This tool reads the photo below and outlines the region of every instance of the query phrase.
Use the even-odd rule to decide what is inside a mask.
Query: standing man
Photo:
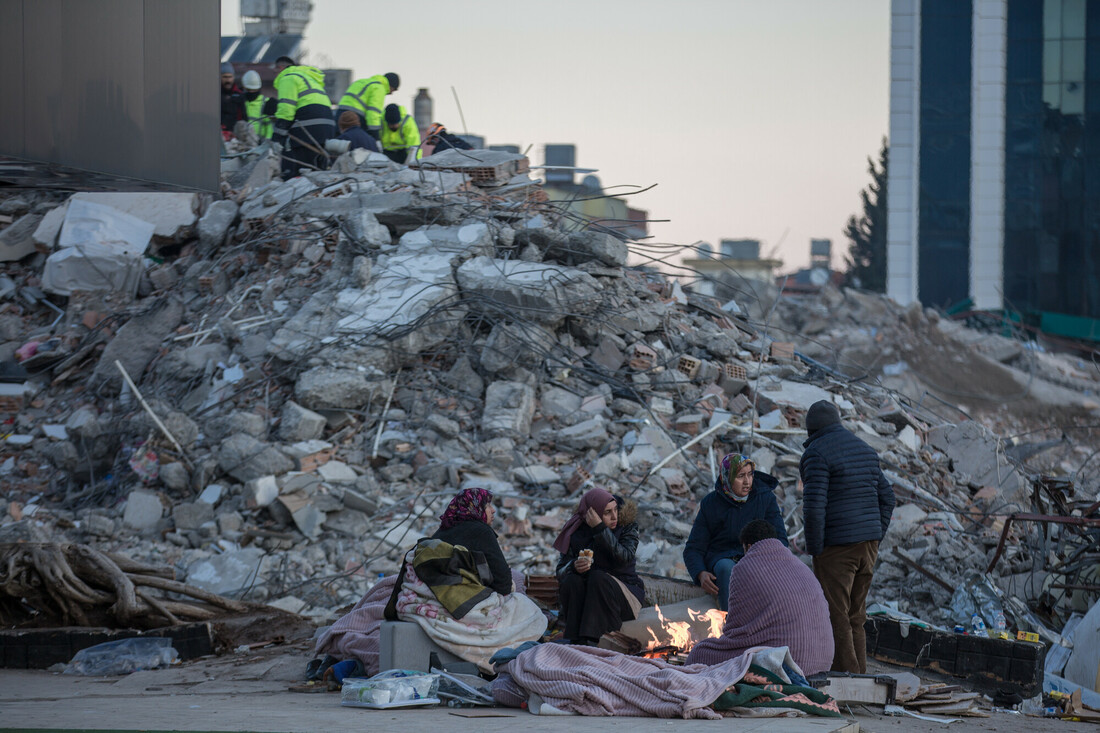
[[[231,63],[225,62],[220,65],[221,101],[221,109],[220,114],[223,139],[227,141],[231,139],[236,122],[245,118],[244,101],[242,93],[235,83],[235,72]]]
[[[404,107],[394,104],[389,104],[384,111],[385,125],[382,131],[381,140],[383,153],[396,163],[407,164],[414,159],[421,159],[421,140],[419,130],[414,120]]]
[[[298,175],[302,167],[322,170],[328,168],[328,158],[325,152],[325,142],[336,135],[330,100],[324,90],[324,73],[316,67],[296,65],[290,57],[280,57],[276,62],[277,76],[274,81],[277,103],[273,141],[282,152],[281,174],[284,181]]]
[[[865,604],[878,552],[879,541],[886,535],[895,502],[892,487],[881,470],[878,456],[870,446],[843,427],[838,408],[830,402],[823,400],[815,403],[808,410],[805,423],[808,436],[800,464],[800,473],[804,489],[803,503],[806,549],[813,558],[813,571],[821,586],[828,604],[835,648],[832,671],[866,674]]]
[[[358,115],[361,125],[375,140],[380,140],[382,132],[383,105],[385,96],[398,90],[400,82],[399,75],[391,72],[354,81],[340,99],[336,112],[337,117],[345,111],[352,111]]]
[[[270,116],[265,116],[264,109],[265,104],[269,99],[260,92],[262,84],[258,71],[250,70],[243,75],[242,81],[245,89],[244,96],[244,103],[246,118],[251,124],[261,142],[272,137],[273,125]]]

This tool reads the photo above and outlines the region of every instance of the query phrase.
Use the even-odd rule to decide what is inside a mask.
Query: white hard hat
[[[242,80],[244,88],[251,91],[259,90],[261,88],[262,84],[260,76],[256,70],[248,70],[243,76]]]

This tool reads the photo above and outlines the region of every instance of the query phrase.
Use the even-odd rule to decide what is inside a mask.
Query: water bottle
[[[994,621],[994,627],[996,631],[1001,632],[1007,631],[1007,624],[1006,619],[1002,611],[998,610],[996,613]]]
[[[983,636],[987,635],[987,628],[982,618],[978,613],[974,613],[971,618],[972,630],[975,635],[981,635]]]

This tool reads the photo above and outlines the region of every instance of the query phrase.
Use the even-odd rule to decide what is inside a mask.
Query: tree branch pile
[[[172,569],[144,566],[120,555],[101,552],[87,545],[71,543],[0,543],[0,620],[5,626],[52,625],[106,626],[148,628],[205,620],[221,615],[246,611],[250,606],[176,581]]]

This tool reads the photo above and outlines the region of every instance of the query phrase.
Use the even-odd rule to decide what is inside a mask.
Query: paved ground
[[[201,660],[169,669],[139,672],[125,677],[91,678],[36,671],[0,670],[0,730],[129,731],[260,731],[276,733],[356,730],[417,732],[424,731],[515,733],[518,724],[525,731],[628,731],[635,733],[676,730],[721,730],[749,733],[839,733],[948,730],[952,733],[1026,730],[1030,733],[1097,731],[1097,726],[1000,714],[985,720],[969,720],[947,726],[904,718],[887,718],[869,709],[853,709],[851,719],[725,719],[721,721],[695,721],[625,718],[561,718],[535,716],[523,711],[505,709],[460,711],[493,717],[462,718],[447,708],[387,711],[340,708],[336,693],[303,694],[287,692],[287,686],[298,681],[306,658],[305,651],[282,648]]]

